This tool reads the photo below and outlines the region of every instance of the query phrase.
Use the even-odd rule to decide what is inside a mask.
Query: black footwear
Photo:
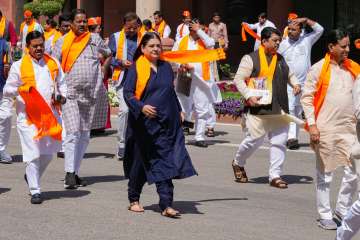
[[[31,204],[41,204],[43,201],[41,197],[41,194],[37,193],[38,194],[35,194],[31,196],[31,201],[30,199]]]
[[[292,150],[296,150],[300,148],[300,146],[297,139],[290,139],[287,141],[287,145],[288,149]]]
[[[77,187],[76,177],[75,173],[73,173],[67,172],[65,177],[64,186],[65,189],[76,189]]]
[[[190,128],[186,127],[183,127],[183,132],[184,136],[186,136],[190,135]]]
[[[81,178],[77,175],[75,175],[76,183],[77,186],[79,187],[83,187],[87,186],[87,181]]]
[[[117,157],[119,161],[123,161],[124,160],[124,156],[125,150],[124,148],[119,148],[117,153]]]
[[[64,152],[57,152],[57,157],[60,158],[64,158]]]
[[[337,227],[341,227],[342,223],[343,217],[341,214],[336,211],[335,211],[333,215],[333,221],[336,223]]]
[[[204,141],[195,141],[195,144],[194,145],[198,147],[207,148],[208,146],[208,144]]]

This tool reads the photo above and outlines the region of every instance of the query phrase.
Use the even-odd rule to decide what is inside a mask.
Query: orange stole
[[[193,50],[188,50],[170,51],[166,51],[161,53],[160,58],[161,60],[178,63],[182,64],[191,63],[199,63],[213,61],[221,60],[226,59],[226,56],[224,51],[221,47],[217,49]]]
[[[35,23],[35,20],[33,20],[30,25],[28,25],[27,33],[29,33],[33,31],[34,31],[36,21]],[[24,27],[26,23],[27,22],[23,22],[22,24],[21,22],[20,30],[20,34],[24,33],[23,32]],[[26,36],[21,36],[24,38],[26,38]]]
[[[166,24],[166,23],[163,19],[162,21],[159,25],[153,24],[153,28],[155,32],[156,32],[160,35],[161,39],[163,36]]]
[[[81,53],[87,45],[89,41],[91,36],[90,32],[86,32],[79,36],[76,36],[74,32],[71,30],[70,32],[66,34],[64,38],[64,42],[62,48],[62,60],[61,65],[65,73],[71,72],[70,71],[73,65]]]
[[[247,41],[246,33],[247,33],[255,39],[258,40],[260,40],[260,37],[245,23],[243,23],[242,26],[241,33],[242,37],[242,41]]]
[[[331,77],[331,70],[330,63],[331,59],[330,54],[327,53],[324,58],[325,60],[322,67],[317,85],[316,94],[315,92],[313,103],[314,107],[315,119],[317,119],[319,113],[326,96],[327,90],[329,86]],[[354,79],[355,80],[360,73],[360,65],[353,61],[349,59],[345,59],[343,65],[352,75]],[[307,123],[305,126],[305,130],[309,130],[309,127]]]
[[[136,67],[137,77],[135,93],[135,98],[139,101],[146,87],[150,77],[151,68],[150,61],[143,55],[136,60]]]
[[[119,34],[119,38],[117,46],[116,59],[120,61],[123,59],[123,50],[126,38],[126,36],[124,30],[125,29],[122,29]],[[118,81],[121,73],[122,71],[120,67],[116,67],[113,72],[112,79],[114,81]],[[139,29],[141,30],[138,33],[137,44],[139,44],[141,40],[143,35],[146,32],[141,32],[146,30],[142,29],[144,30]]]
[[[56,140],[61,141],[62,126],[58,122],[51,108],[36,89],[35,75],[31,58],[29,54],[27,54],[23,57],[20,68],[21,79],[23,83],[18,90],[20,95],[23,99],[25,103],[25,110],[27,115],[27,119],[29,124],[34,124],[38,131],[34,139],[38,140],[43,137],[47,136],[51,137]],[[50,71],[51,76],[54,82],[59,70],[55,60],[51,57],[45,53],[44,59]]]
[[[208,81],[210,78],[210,64],[207,60],[207,62],[202,62],[202,76],[205,81]],[[189,35],[188,35],[184,37],[183,37],[180,42],[179,45],[179,50],[184,51],[184,50],[188,50]],[[206,49],[205,45],[202,40],[201,41],[200,39],[196,41],[197,45],[197,48],[200,50],[204,50]]]
[[[2,39],[5,34],[6,23],[6,19],[3,15],[0,21],[0,36]]]

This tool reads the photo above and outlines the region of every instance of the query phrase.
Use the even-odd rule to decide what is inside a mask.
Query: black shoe
[[[204,141],[195,141],[195,144],[194,145],[198,147],[207,148],[208,146],[208,144]]]
[[[119,148],[117,153],[117,157],[119,161],[123,161],[124,160],[124,156],[125,150],[124,148]]]
[[[297,139],[290,139],[287,141],[287,145],[288,149],[292,150],[296,150],[300,148],[300,147],[299,143]]]
[[[57,152],[57,157],[60,158],[64,158],[64,152]]]
[[[184,136],[186,136],[190,135],[190,128],[186,127],[183,127],[183,132]]]
[[[43,201],[41,197],[41,194],[38,193],[31,196],[31,204],[41,204]]]
[[[76,183],[77,186],[79,187],[83,187],[87,186],[87,181],[81,178],[77,175],[75,175]]]
[[[76,189],[77,187],[76,177],[75,173],[71,173],[67,172],[65,177],[64,186],[65,189]]]

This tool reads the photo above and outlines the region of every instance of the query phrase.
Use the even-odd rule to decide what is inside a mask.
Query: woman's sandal
[[[288,188],[288,183],[283,180],[280,178],[275,178],[270,182],[270,186],[282,189],[284,189]]]
[[[144,208],[138,203],[140,202],[132,202],[128,208],[129,211],[140,213],[144,212]]]
[[[233,159],[232,166],[234,172],[235,180],[235,181],[241,183],[246,183],[248,182],[248,178],[246,174],[246,172],[244,168],[245,167],[241,167],[235,164],[235,162]]]
[[[206,132],[207,137],[215,137],[215,133],[213,128],[208,128],[207,133]]]
[[[170,207],[168,207],[160,214],[163,216],[171,218],[177,218],[181,216],[182,215],[178,212],[180,211],[177,211],[174,209]]]

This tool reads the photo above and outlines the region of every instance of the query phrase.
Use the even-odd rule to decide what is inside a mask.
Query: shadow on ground
[[[22,155],[12,155],[12,162],[22,162],[23,160]]]
[[[290,175],[283,175],[281,178],[289,184],[312,184],[313,182],[313,178],[309,176]],[[253,178],[249,179],[249,183],[260,184],[269,184],[269,177],[267,176],[262,176],[264,177]]]
[[[107,175],[103,176],[91,176],[83,177],[84,180],[86,180],[88,185],[90,185],[98,183],[102,183],[113,182],[122,181],[126,179],[124,176],[114,175]]]
[[[114,158],[115,154],[105,153],[85,153],[84,158],[96,158],[100,157],[109,158]]]
[[[204,141],[210,146],[211,145],[213,145],[225,143],[230,143],[230,141],[224,140],[210,140],[208,139]],[[186,142],[186,145],[191,145],[195,146],[195,140],[190,140]]]
[[[0,194],[6,193],[7,192],[11,190],[10,188],[0,188]]]
[[[239,201],[248,200],[248,198],[222,198],[220,199],[209,199],[194,201],[174,201],[173,204],[173,208],[177,210],[182,214],[203,214],[205,213],[198,211],[198,206],[202,205],[201,203],[211,202],[228,201]],[[146,210],[152,210],[152,211],[160,213],[160,209],[158,204],[151,204],[153,205],[143,207]]]
[[[117,130],[107,130],[104,132],[91,134],[91,138],[104,137],[105,137],[116,134],[117,132]]]
[[[52,191],[42,192],[42,196],[45,201],[50,200],[66,198],[78,198],[83,197],[91,193],[90,191],[84,190],[65,190],[61,191]]]

